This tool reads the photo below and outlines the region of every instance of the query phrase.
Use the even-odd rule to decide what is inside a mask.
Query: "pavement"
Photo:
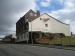
[[[75,51],[69,50],[60,49],[52,48],[43,47],[37,46],[28,45],[22,44],[0,44],[0,56],[75,56]]]

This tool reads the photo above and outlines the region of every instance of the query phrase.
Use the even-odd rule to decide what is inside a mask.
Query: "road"
[[[52,48],[43,47],[37,46],[27,45],[21,44],[23,45],[19,44],[0,44],[0,56],[75,56],[75,51],[69,50],[60,49]]]

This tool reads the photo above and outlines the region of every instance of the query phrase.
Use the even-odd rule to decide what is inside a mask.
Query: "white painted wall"
[[[61,23],[51,17],[46,14],[41,15],[39,18],[38,18],[34,20],[31,22],[29,22],[29,31],[40,31],[44,32],[57,33],[63,33],[67,36],[70,36],[71,35],[70,30],[70,25]],[[46,19],[49,18],[49,20],[45,22],[44,23],[43,19]],[[48,24],[48,27],[45,27],[45,24]],[[41,21],[40,19],[41,17]]]

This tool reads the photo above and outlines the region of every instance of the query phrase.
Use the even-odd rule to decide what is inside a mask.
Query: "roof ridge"
[[[48,15],[50,14],[44,13],[45,14],[54,19],[61,23],[68,25],[69,25],[71,24],[67,24],[57,19],[52,16]]]

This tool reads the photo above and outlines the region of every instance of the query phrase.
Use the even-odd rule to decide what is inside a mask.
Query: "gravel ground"
[[[75,51],[69,50],[60,49],[52,48],[42,47],[38,46],[26,45],[22,44],[24,45],[16,44],[0,44],[0,56],[75,56]]]

